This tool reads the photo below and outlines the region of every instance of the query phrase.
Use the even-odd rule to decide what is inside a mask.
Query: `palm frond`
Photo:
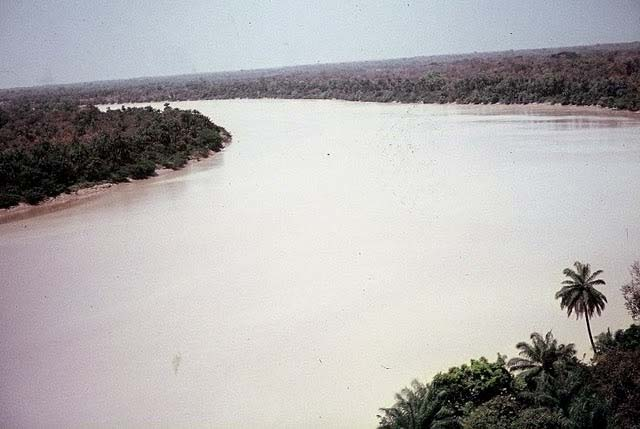
[[[603,270],[596,270],[595,272],[591,273],[591,274],[586,280],[586,282],[590,282],[592,281],[601,274],[603,273]]]
[[[521,371],[533,368],[540,365],[531,360],[523,358],[514,357],[507,362],[507,366],[510,371]]]
[[[568,277],[569,277],[578,283],[581,283],[581,279],[579,275],[574,271],[568,268],[567,268],[563,270],[563,274]]]

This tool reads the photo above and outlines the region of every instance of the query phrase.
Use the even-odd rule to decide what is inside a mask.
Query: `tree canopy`
[[[73,100],[87,104],[108,104],[130,102],[174,100],[252,98],[291,98],[336,99],[359,101],[421,103],[498,103],[511,104],[544,103],[580,105],[592,105],[629,110],[640,110],[640,43],[627,43],[563,48],[421,57],[390,60],[306,66],[239,72],[204,74],[21,89],[0,90],[0,101],[21,99],[62,101]]]
[[[392,407],[380,409],[384,412],[379,416],[379,428],[390,429],[413,428],[482,429],[609,429],[640,428],[640,411],[637,406],[640,396],[640,327],[633,325],[628,329],[598,336],[601,351],[590,364],[576,360],[574,345],[559,343],[550,332],[543,336],[537,333],[531,335],[532,343],[521,342],[517,344],[521,357],[506,361],[501,355],[494,363],[482,358],[435,375],[428,384],[415,381],[396,396],[396,402]],[[606,340],[607,348],[601,344],[601,339]],[[523,359],[530,363],[523,366]]]
[[[162,111],[151,108],[126,108],[102,111],[93,106],[82,106],[71,103],[15,103],[0,107],[0,208],[7,208],[22,202],[32,204],[75,188],[106,182],[120,182],[132,179],[142,179],[155,174],[156,167],[179,169],[191,158],[207,157],[211,151],[219,152],[230,138],[230,134],[198,112],[174,109],[166,105]]]

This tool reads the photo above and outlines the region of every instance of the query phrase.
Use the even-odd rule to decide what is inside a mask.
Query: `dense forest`
[[[220,151],[231,136],[199,112],[175,109],[166,104],[163,111],[150,108],[125,108],[103,112],[94,106],[69,103],[36,104],[30,103],[8,103],[0,106],[0,208],[7,208],[22,202],[34,204],[72,189],[105,182],[120,182],[152,176],[159,166],[175,169],[182,168],[190,158],[208,157],[211,151]]]
[[[177,100],[247,98],[301,98],[388,102],[427,103],[550,103],[599,106],[636,111],[640,108],[640,42],[577,47],[422,57],[394,60],[304,66],[248,71],[137,79],[18,89],[0,90],[0,103],[12,100],[42,100],[59,101],[70,100],[88,104]]]
[[[518,356],[510,359],[499,354],[496,360],[492,362],[483,357],[436,375],[428,384],[416,380],[397,394],[395,405],[380,410],[379,429],[615,429],[640,429],[640,325],[634,323],[628,329],[602,333],[592,340],[588,319],[604,310],[606,298],[595,286],[606,284],[599,277],[601,271],[591,272],[588,264],[575,263],[576,269],[564,269],[567,278],[556,295],[562,308],[586,320],[590,339],[595,353],[590,363],[579,360],[574,344],[560,344],[551,331],[545,334],[531,333],[530,340],[517,343]],[[631,269],[631,282],[621,287],[627,308],[635,322],[640,321],[640,263],[635,262]]]

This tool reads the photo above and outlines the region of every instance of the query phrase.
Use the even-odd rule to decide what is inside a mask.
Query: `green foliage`
[[[563,367],[577,365],[576,352],[574,344],[559,344],[550,330],[543,338],[537,331],[531,334],[531,344],[524,342],[519,342],[516,346],[519,351],[520,357],[514,357],[507,362],[507,366],[511,372],[516,372],[527,382],[533,377],[539,376],[541,374],[556,375]]]
[[[169,157],[163,164],[164,167],[176,170],[181,168],[187,164],[188,160],[188,156],[181,152],[179,152]],[[202,153],[198,153],[198,155],[202,156]]]
[[[640,325],[631,325],[627,330],[619,330],[612,334],[610,330],[597,336],[597,353],[589,365],[578,361],[574,344],[560,344],[550,331],[544,336],[535,332],[530,335],[531,342],[519,342],[516,346],[520,354],[505,363],[505,357],[499,356],[494,364],[482,358],[435,375],[430,383],[424,384],[415,381],[410,389],[404,388],[393,407],[382,409],[384,414],[380,417],[380,428],[516,429],[640,429]],[[591,273],[589,265],[575,262],[575,270],[565,269],[564,274],[569,278],[557,295],[570,312],[582,313],[586,318],[604,308],[606,298],[593,286],[605,284],[603,280],[597,279],[601,271]]]
[[[614,349],[599,357],[594,370],[594,384],[599,397],[606,401],[608,409],[608,419],[612,428],[629,429],[640,428],[640,380],[640,347],[633,350]]]
[[[378,415],[380,429],[416,429],[420,428],[431,429],[446,429],[451,422],[450,416],[443,410],[443,404],[436,391],[429,384],[423,384],[414,379],[410,387],[406,387],[399,393],[395,395],[396,401],[392,407],[388,408],[381,408],[382,415]]]
[[[605,296],[594,287],[606,284],[604,280],[596,278],[602,273],[602,270],[598,270],[592,273],[589,265],[576,261],[574,264],[576,271],[566,267],[562,274],[570,278],[562,282],[563,286],[556,294],[556,299],[561,299],[561,308],[566,308],[568,316],[575,312],[576,317],[587,316],[593,316],[594,312],[600,315],[605,306],[607,300]]]
[[[620,350],[627,351],[640,350],[640,325],[633,324],[627,330],[617,330],[613,335],[609,329],[606,333],[602,333],[596,337],[596,345],[599,351],[604,352],[614,350]]]
[[[0,91],[0,100],[51,100],[72,99],[85,104],[109,104],[122,102],[209,99],[259,98],[289,98],[337,99],[361,101],[423,103],[446,103],[450,102],[482,104],[495,103],[512,104],[545,103],[601,106],[611,108],[633,110],[640,110],[640,44],[633,43],[608,46],[577,47],[571,51],[538,50],[533,51],[429,57],[345,64],[322,65],[273,70],[150,79]],[[91,117],[87,116],[86,123],[90,125]]]
[[[130,167],[130,177],[137,180],[140,179],[144,179],[155,174],[156,166],[154,162],[147,159],[142,159],[137,162]]]
[[[526,416],[531,408],[544,411],[541,418],[549,418],[550,422],[555,419],[556,423],[539,422],[540,426],[559,424],[563,427],[593,428],[594,424],[603,413],[602,408],[589,387],[590,379],[589,369],[580,363],[575,357],[576,351],[573,344],[559,344],[549,331],[544,337],[537,333],[531,333],[531,344],[521,342],[517,344],[520,356],[509,360],[508,365],[511,370],[518,373],[518,380],[522,380],[517,396],[523,408],[522,414]],[[521,415],[519,426],[528,427],[526,422]]]
[[[505,359],[499,356],[495,363],[482,358],[436,375],[430,383],[423,384],[416,381],[397,395],[394,406],[382,409],[383,414],[379,416],[380,428],[516,429],[620,429],[625,428],[640,429],[640,376],[640,326],[632,325],[629,329],[600,335],[599,339],[606,338],[607,348],[599,343],[601,350],[591,365],[584,364],[576,359],[573,344],[560,344],[549,331],[544,337],[537,333],[531,335],[532,343],[518,342],[520,357],[509,360],[508,366],[517,375],[514,379],[505,367]]]
[[[504,357],[498,356],[497,362],[490,362],[484,357],[450,369],[445,373],[436,374],[431,384],[424,384],[414,381],[411,388],[406,388],[396,395],[396,402],[392,408],[382,408],[383,414],[379,416],[379,427],[387,429],[398,428],[447,428],[456,429],[462,427],[462,418],[476,406],[500,394],[506,394],[511,390],[512,378],[504,366]]]
[[[625,306],[634,320],[640,321],[640,261],[635,261],[630,268],[630,272],[631,278],[630,282],[621,287],[625,301]]]
[[[533,386],[519,392],[519,399],[529,407],[542,407],[558,413],[568,422],[582,422],[581,427],[590,428],[599,404],[593,402],[594,397],[589,388],[590,375],[588,368],[581,366],[566,368],[559,371],[554,375],[543,373],[534,378]]]
[[[197,112],[173,109],[167,105],[163,111],[146,108],[125,108],[103,112],[92,106],[81,106],[65,103],[15,104],[0,108],[3,123],[0,129],[0,208],[10,207],[22,201],[33,204],[79,186],[103,182],[123,182],[131,179],[142,179],[154,175],[158,164],[175,169],[183,167],[190,158],[207,156],[210,151],[219,151],[230,138],[228,133]]]
[[[468,416],[464,418],[462,425],[464,429],[511,429],[514,421],[521,412],[522,406],[516,399],[514,395],[506,394],[501,394],[489,400],[471,411]]]
[[[44,192],[41,188],[36,187],[25,191],[24,195],[24,199],[28,204],[32,204],[33,205],[37,204],[46,198],[46,194]]]
[[[8,208],[18,204],[21,200],[21,196],[16,194],[6,193],[0,193],[0,209],[4,208]]]
[[[493,397],[498,394],[510,391],[512,383],[511,377],[505,366],[504,357],[499,356],[495,362],[489,362],[484,356],[477,360],[471,360],[470,364],[464,364],[458,367],[451,368],[445,373],[435,375],[432,382],[432,388],[440,393],[440,397],[443,401],[445,406],[454,416],[461,417],[471,408]]]
[[[509,427],[513,429],[566,429],[567,425],[564,418],[559,411],[547,409],[549,408],[539,407],[541,408],[529,408],[522,410]]]

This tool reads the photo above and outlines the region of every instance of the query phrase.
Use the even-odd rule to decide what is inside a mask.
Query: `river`
[[[640,115],[607,112],[603,110],[540,106],[440,106],[289,100],[227,100],[171,103],[175,107],[197,109],[233,133],[234,142],[219,155],[158,178],[119,186],[67,209],[0,225],[0,427],[374,427],[378,407],[391,406],[394,394],[416,377],[424,381],[437,372],[480,356],[515,355],[515,343],[550,328],[562,342],[576,342],[581,356],[589,351],[584,320],[568,319],[553,296],[563,279],[562,270],[578,259],[603,270],[609,304],[602,317],[593,320],[594,332],[625,327],[630,323],[618,288],[628,279],[628,267],[640,254]]]

